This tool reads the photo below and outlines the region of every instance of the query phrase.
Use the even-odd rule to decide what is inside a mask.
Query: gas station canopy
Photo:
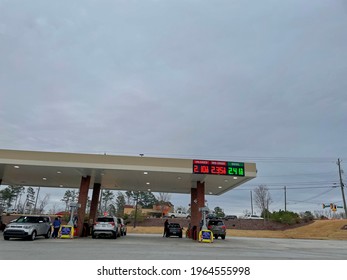
[[[196,182],[205,182],[205,194],[214,195],[220,195],[256,177],[256,163],[225,162],[221,161],[201,160],[170,158],[147,157],[143,155],[135,156],[124,156],[51,152],[10,150],[0,150],[0,184],[7,185],[39,186],[44,187],[76,188],[80,187],[82,177],[90,176],[90,189],[96,183],[101,184],[102,189],[118,190],[122,191],[126,190],[174,193],[191,193],[191,188],[196,188]]]

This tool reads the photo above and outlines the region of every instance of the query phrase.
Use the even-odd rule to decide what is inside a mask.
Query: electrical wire
[[[307,202],[311,200],[321,196],[332,191],[334,189],[330,189],[330,190],[325,191],[314,196],[308,198],[304,200],[294,201],[300,203],[305,202]],[[293,201],[294,200],[287,200],[289,201]]]

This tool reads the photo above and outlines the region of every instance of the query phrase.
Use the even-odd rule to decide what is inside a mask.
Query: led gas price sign
[[[193,174],[209,174],[220,175],[241,176],[245,176],[245,174],[244,163],[238,162],[213,161],[205,160],[193,160]]]

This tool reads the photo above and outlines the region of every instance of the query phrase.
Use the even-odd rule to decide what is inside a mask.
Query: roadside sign
[[[72,239],[74,236],[74,227],[71,225],[62,225],[60,228],[58,236],[61,238],[65,239],[68,238]]]
[[[213,232],[209,230],[203,229],[199,232],[199,236],[198,240],[199,242],[212,243],[213,241]]]

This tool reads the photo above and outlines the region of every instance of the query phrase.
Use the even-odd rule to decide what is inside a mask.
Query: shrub
[[[281,210],[278,212],[274,211],[270,216],[270,220],[284,224],[291,225],[296,223],[300,223],[300,218],[298,214],[290,211],[285,211]]]
[[[144,219],[144,217],[140,208],[139,210],[138,208],[137,212],[134,210],[132,211],[130,215],[131,219],[133,219],[134,221],[135,217],[135,211],[136,213],[136,218],[137,222],[142,222]]]
[[[300,213],[301,218],[304,222],[308,222],[313,220],[314,218],[313,214],[309,211],[307,211],[303,213]]]

